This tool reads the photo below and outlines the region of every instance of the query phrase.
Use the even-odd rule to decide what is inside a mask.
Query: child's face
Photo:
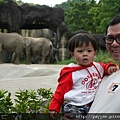
[[[94,61],[94,57],[96,53],[96,51],[94,51],[94,49],[91,43],[87,44],[89,45],[87,47],[85,43],[84,42],[83,46],[82,46],[75,48],[74,52],[70,52],[70,53],[72,56],[76,61],[78,65],[81,65],[86,66],[90,64],[90,63]]]

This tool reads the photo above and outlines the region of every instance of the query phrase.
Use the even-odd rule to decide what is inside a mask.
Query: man
[[[117,72],[109,76],[105,76],[102,81],[102,82],[99,87],[97,92],[93,103],[90,109],[89,113],[114,113],[120,113],[120,70],[117,71]],[[106,47],[109,53],[113,59],[117,62],[118,62],[119,70],[120,68],[120,15],[117,15],[111,20],[106,29],[106,35],[104,39],[106,43]],[[63,119],[64,120],[70,120],[68,119],[72,118],[72,115],[66,114]],[[86,119],[87,120],[93,119],[92,116],[88,115]]]
[[[89,113],[120,113],[120,81],[120,70],[116,72],[109,76],[104,77],[100,86],[97,92],[93,103],[90,109]],[[110,22],[107,27],[106,32],[106,37],[104,39],[106,43],[106,47],[109,53],[114,60],[118,62],[119,70],[120,68],[120,15],[116,15]]]

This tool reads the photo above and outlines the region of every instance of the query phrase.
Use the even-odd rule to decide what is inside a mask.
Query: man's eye
[[[112,41],[114,39],[112,38],[106,38],[107,41]]]
[[[116,37],[116,40],[117,38],[120,42],[120,36]]]

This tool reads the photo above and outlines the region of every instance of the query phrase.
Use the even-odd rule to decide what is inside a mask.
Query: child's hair
[[[74,50],[76,47],[80,47],[84,44],[82,43],[85,43],[87,47],[90,42],[91,42],[92,45],[95,51],[97,50],[97,44],[95,39],[91,34],[87,33],[80,33],[75,35],[68,41],[68,47],[69,51],[74,52]]]

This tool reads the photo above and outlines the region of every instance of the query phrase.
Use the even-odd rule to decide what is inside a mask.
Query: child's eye
[[[92,52],[92,50],[88,50],[88,52]]]
[[[81,53],[84,51],[82,50],[77,51]]]

